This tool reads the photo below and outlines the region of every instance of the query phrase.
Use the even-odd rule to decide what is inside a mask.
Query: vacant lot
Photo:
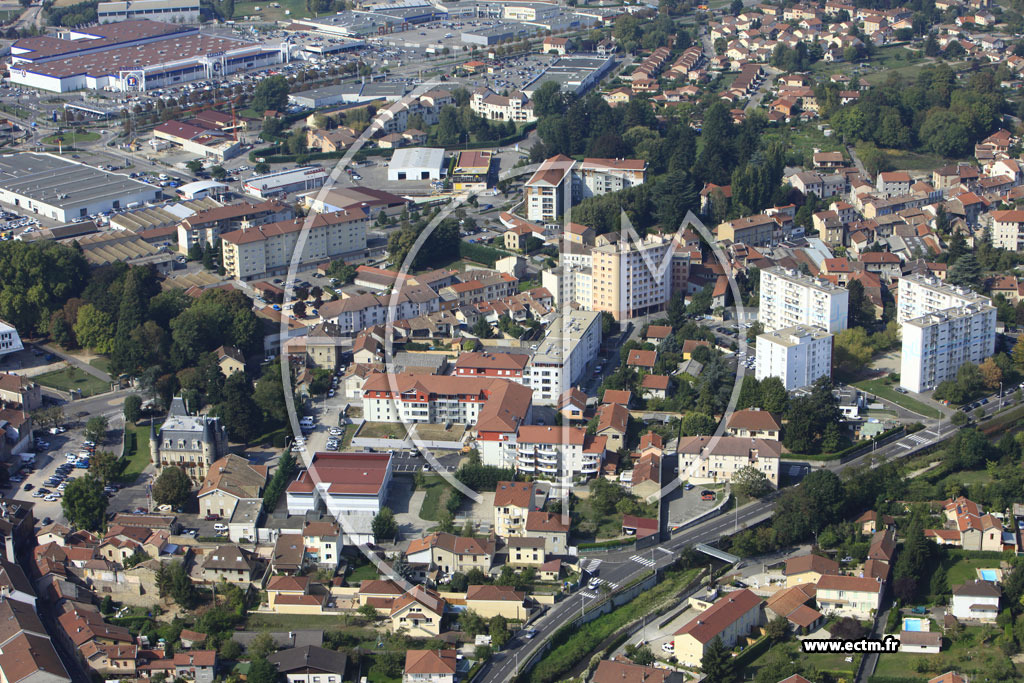
[[[907,395],[896,392],[892,386],[887,384],[881,379],[874,379],[855,382],[854,385],[861,389],[923,416],[937,419],[943,416],[938,410]]]
[[[400,423],[386,422],[364,422],[358,433],[357,437],[364,438],[405,439],[407,435],[406,426]]]

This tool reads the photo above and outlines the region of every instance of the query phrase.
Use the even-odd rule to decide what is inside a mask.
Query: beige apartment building
[[[367,213],[360,209],[345,210],[240,229],[222,235],[223,266],[228,274],[238,280],[247,281],[285,273],[292,261],[301,234],[308,220],[309,227],[298,262],[300,266],[310,265],[347,255],[359,254],[366,249],[366,232],[370,222]]]
[[[647,162],[641,159],[623,159],[585,158],[576,171],[581,182],[582,198],[613,192],[643,184],[646,178]]]
[[[774,231],[777,226],[776,222],[772,217],[762,214],[757,214],[722,223],[717,228],[717,238],[719,242],[743,243],[749,246],[766,246],[772,244]]]
[[[655,234],[646,236],[639,244],[628,240],[593,248],[592,253],[592,310],[609,313],[617,320],[629,319],[664,310],[671,293],[671,272],[673,242],[660,235]]]

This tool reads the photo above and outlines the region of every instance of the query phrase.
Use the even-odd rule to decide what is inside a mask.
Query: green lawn
[[[288,631],[292,630],[337,628],[341,623],[338,615],[313,615],[256,613],[248,615],[246,626],[248,630]]]
[[[1009,660],[995,643],[995,639],[1000,635],[1002,629],[982,626],[970,626],[965,628],[963,634],[953,642],[947,636],[943,640],[942,652],[933,655],[892,653],[880,655],[875,674],[876,677],[891,677],[924,682],[944,671],[955,670],[973,681],[996,680],[1021,680],[1024,669],[1020,664],[1010,664],[1014,669],[1003,672]],[[923,664],[927,673],[918,673],[918,662]],[[997,670],[1003,674],[995,676]]]
[[[45,138],[41,142],[46,145],[58,145],[59,140],[65,146],[74,145],[96,141],[100,139],[100,134],[89,131],[71,132],[73,131],[66,131],[61,134],[55,134]]]
[[[449,429],[445,429],[445,425],[437,425],[421,423],[416,425],[415,429],[418,436],[424,440],[433,441],[461,441],[466,431],[464,425],[455,424]]]
[[[105,357],[97,357],[88,362],[90,365],[108,374],[112,373],[111,372],[111,363],[109,359]]]
[[[384,422],[364,422],[359,430],[358,436],[361,438],[371,438],[404,439],[407,435],[407,429],[402,423]]]
[[[349,586],[358,586],[364,580],[373,580],[379,577],[376,567],[371,563],[367,563],[352,570],[346,579]]]
[[[51,372],[33,377],[40,385],[68,392],[76,389],[82,391],[82,397],[87,397],[106,392],[110,390],[110,385],[76,367],[70,366],[61,370]]]
[[[896,392],[892,386],[885,383],[882,378],[870,380],[864,380],[853,384],[859,388],[911,411],[924,416],[937,419],[942,417],[940,411],[907,395]]]
[[[978,578],[977,569],[981,569],[998,568],[999,561],[992,559],[984,559],[964,558],[959,560],[947,569],[947,575],[949,587],[960,585]]]
[[[775,658],[779,657],[777,650],[787,654],[789,658],[799,662],[805,667],[812,667],[818,671],[831,673],[842,680],[851,680],[857,668],[859,655],[854,656],[852,663],[844,660],[850,655],[823,653],[803,653],[795,639],[781,644],[770,647],[749,665],[744,669],[744,675],[753,677],[759,669]]]
[[[124,457],[127,463],[119,478],[120,483],[133,484],[151,461],[149,442],[149,425],[129,427],[126,431],[127,440]]]
[[[799,157],[807,167],[811,167],[813,154],[815,149],[828,152],[839,151],[847,158],[846,151],[840,140],[835,136],[827,137],[814,125],[808,123],[798,126],[796,130],[785,127],[766,130],[762,136],[766,143],[778,141],[785,144],[788,150]]]
[[[359,425],[351,424],[347,424],[343,428],[344,432],[340,440],[340,448],[347,448],[351,443],[353,437]]]
[[[439,476],[426,476],[424,484],[418,488],[425,490],[426,494],[419,513],[420,518],[429,521],[438,521],[441,510],[445,509],[445,505],[449,495],[454,492],[453,487],[443,478]]]

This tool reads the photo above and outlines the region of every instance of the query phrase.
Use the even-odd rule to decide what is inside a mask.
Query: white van
[[[314,426],[315,422],[314,418],[311,416],[304,416],[300,421],[300,426],[306,427],[310,427]]]

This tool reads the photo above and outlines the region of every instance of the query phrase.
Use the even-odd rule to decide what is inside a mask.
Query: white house
[[[975,579],[953,588],[952,613],[957,619],[990,622],[994,622],[998,614],[1001,591],[998,585],[992,582]]]

